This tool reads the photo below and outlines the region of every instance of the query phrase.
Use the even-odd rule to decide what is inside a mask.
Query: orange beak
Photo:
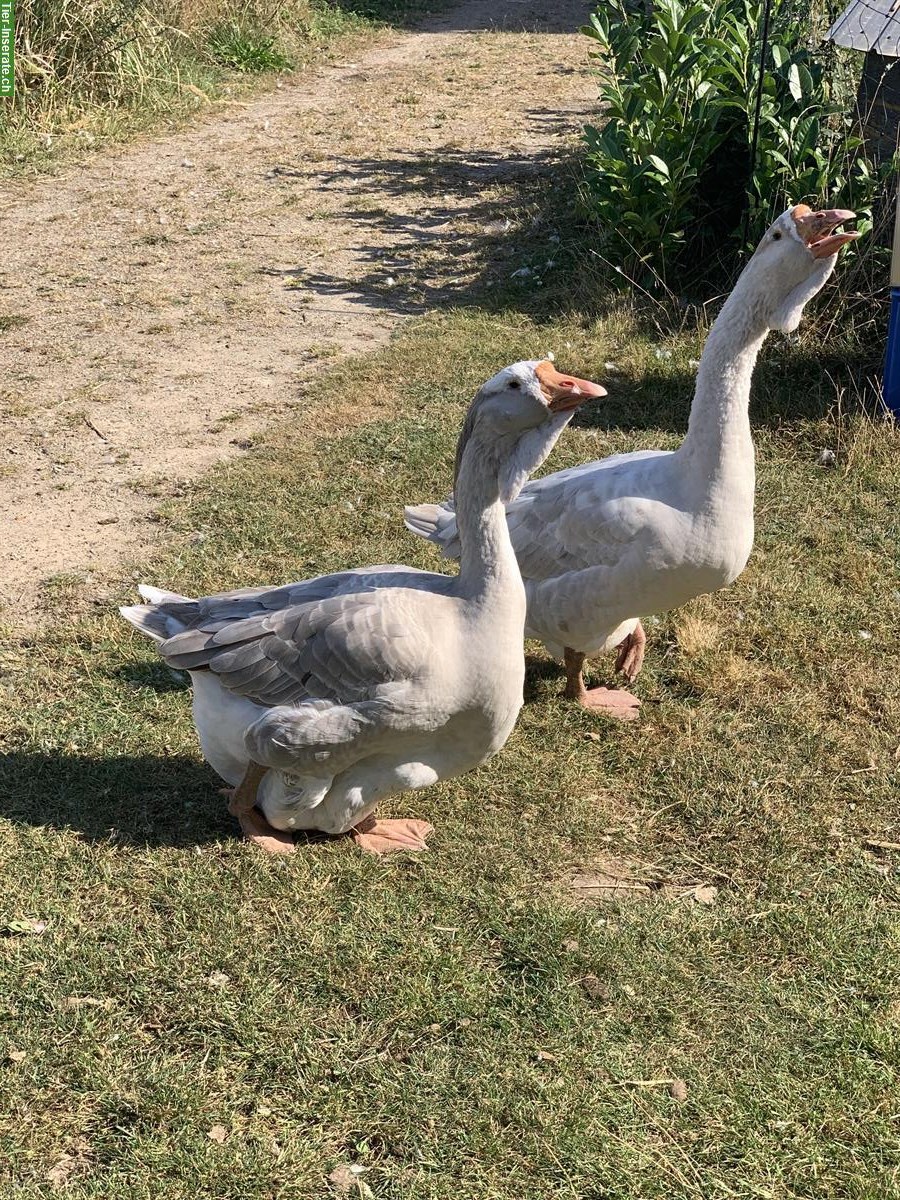
[[[545,360],[536,367],[535,372],[540,383],[542,392],[550,410],[555,413],[573,411],[589,399],[607,396],[606,389],[590,381],[563,374],[557,371],[549,360]]]
[[[792,209],[792,214],[797,230],[815,259],[827,258],[837,253],[842,246],[860,236],[857,231],[848,231],[835,234],[833,230],[846,221],[855,219],[856,214],[849,210],[838,209],[813,211],[806,205],[799,204]]]

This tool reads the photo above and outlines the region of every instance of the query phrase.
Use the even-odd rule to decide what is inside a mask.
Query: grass
[[[900,1194],[896,1119],[898,876],[896,778],[900,719],[897,431],[866,412],[858,398],[877,363],[829,291],[804,342],[771,338],[758,370],[752,411],[759,465],[757,548],[734,587],[649,623],[650,651],[637,687],[645,706],[636,727],[606,725],[560,701],[560,672],[532,646],[524,714],[505,751],[479,772],[386,805],[385,812],[429,817],[437,828],[429,855],[376,862],[341,841],[305,845],[291,861],[267,861],[242,844],[196,748],[186,687],[76,574],[46,581],[42,627],[27,633],[7,619],[0,657],[0,1197],[27,1200],[57,1189],[78,1200],[143,1197],[315,1198],[338,1192],[328,1174],[351,1164],[363,1169],[355,1194],[386,1200],[723,1200],[727,1197],[877,1200]],[[401,528],[401,504],[446,494],[456,434],[468,396],[503,363],[554,350],[560,366],[604,380],[611,394],[560,441],[549,470],[624,449],[675,446],[682,435],[705,326],[693,310],[635,307],[586,268],[583,237],[556,217],[569,183],[555,192],[532,180],[503,206],[515,234],[481,239],[471,253],[485,267],[460,308],[409,322],[386,350],[330,368],[247,455],[159,505],[165,549],[115,580],[119,600],[133,600],[135,578],[197,593],[391,560],[452,570]],[[410,250],[409,279],[423,279],[440,245]],[[837,453],[833,470],[818,464],[823,447]]]
[[[641,722],[620,729],[561,702],[559,671],[531,646],[526,707],[506,750],[478,773],[385,805],[385,812],[429,817],[437,827],[429,855],[380,862],[340,841],[308,844],[290,861],[266,861],[238,842],[211,773],[199,760],[185,686],[76,574],[46,581],[41,628],[27,633],[8,616],[0,657],[0,1197],[27,1200],[58,1192],[78,1200],[173,1197],[316,1198],[338,1192],[335,1168],[361,1167],[355,1194],[386,1200],[766,1200],[878,1200],[899,1195],[897,1109],[898,826],[896,780],[900,719],[897,431],[866,412],[857,398],[876,363],[829,291],[804,342],[771,338],[758,371],[752,413],[759,458],[758,540],[748,569],[731,589],[650,623]],[[674,446],[683,432],[704,327],[692,310],[639,309],[584,273],[584,244],[530,200],[521,212],[512,200],[500,210],[529,233],[476,248],[489,265],[463,308],[408,323],[385,351],[331,368],[249,454],[160,505],[165,549],[114,581],[123,602],[138,578],[192,592],[295,578],[351,564],[395,560],[452,570],[401,528],[401,504],[446,493],[456,432],[468,397],[501,363],[554,349],[560,366],[603,379],[611,396],[564,436],[548,469],[621,450]],[[439,248],[422,247],[408,274],[415,281]],[[836,451],[833,470],[818,465],[822,448]]]
[[[898,683],[897,432],[842,400],[868,366],[849,331],[833,330],[829,344],[771,342],[759,368],[753,411],[759,462],[758,541],[748,569],[732,589],[652,622],[637,726],[608,726],[561,702],[559,671],[532,646],[527,708],[505,751],[479,772],[384,806],[436,824],[431,854],[377,862],[342,841],[307,844],[291,861],[268,861],[241,844],[196,747],[184,681],[72,576],[47,586],[44,628],[32,636],[9,629],[2,652],[4,764],[0,768],[0,997],[0,1176],[4,1197],[34,1198],[57,1186],[73,1197],[319,1197],[339,1190],[327,1175],[351,1164],[363,1169],[349,1194],[408,1200],[811,1198],[871,1200],[900,1194],[897,1127]],[[332,368],[244,460],[220,469],[162,509],[169,548],[135,575],[190,593],[288,579],[371,561],[447,566],[401,528],[401,504],[446,493],[456,432],[469,394],[502,363],[554,349],[560,364],[607,381],[611,398],[562,439],[552,469],[615,451],[678,444],[703,330],[678,331],[614,299],[598,316],[566,267],[564,238],[558,284],[493,289],[491,302],[410,322],[385,351]],[[624,877],[629,889],[586,901],[583,876]],[[837,451],[836,469],[818,465],[823,446]]]
[[[152,5],[143,0],[86,0],[78,5],[68,0],[20,0],[16,7],[16,95],[0,112],[0,172],[10,175],[48,171],[104,143],[124,140],[145,129],[178,123],[218,101],[230,101],[279,73],[308,65],[338,43],[347,51],[386,22],[401,23],[425,11],[423,0],[375,0],[366,4],[345,3],[341,0],[203,0],[203,4],[170,0]]]

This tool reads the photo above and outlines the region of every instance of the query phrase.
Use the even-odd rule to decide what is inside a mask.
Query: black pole
[[[750,207],[753,191],[753,175],[756,164],[761,116],[761,108],[764,86],[765,68],[768,46],[771,5],[771,0],[765,0],[759,58],[759,74],[752,130],[748,182],[748,201],[745,213],[743,239],[745,246],[749,233]]]

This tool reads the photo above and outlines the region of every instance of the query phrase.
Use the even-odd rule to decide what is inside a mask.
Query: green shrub
[[[751,143],[757,88],[762,0],[659,0],[635,8],[625,0],[609,0],[584,31],[596,41],[602,65],[600,94],[604,124],[586,128],[589,202],[604,231],[605,253],[617,265],[646,263],[663,277],[683,279],[733,256],[745,228],[754,242],[776,213],[792,202],[828,203],[853,209],[862,215],[860,230],[865,231],[876,195],[888,168],[878,170],[865,158],[846,103],[838,103],[822,52],[809,48],[808,8],[801,18],[788,0],[775,0],[762,92],[758,150],[751,174]]]
[[[237,22],[218,27],[211,32],[208,43],[211,56],[216,63],[242,73],[257,73],[287,70],[291,68],[291,60],[277,45],[274,37],[266,35],[251,27]]]

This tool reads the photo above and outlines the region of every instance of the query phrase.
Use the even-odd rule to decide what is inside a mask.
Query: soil
[[[476,0],[406,32],[381,34],[353,61],[326,59],[253,100],[216,109],[194,126],[99,155],[60,176],[6,187],[0,198],[3,246],[0,341],[5,371],[0,390],[0,599],[6,621],[28,621],[49,581],[76,575],[90,586],[154,542],[153,509],[192,477],[226,457],[244,452],[270,417],[301,401],[303,387],[338,357],[378,348],[400,321],[434,306],[463,303],[481,268],[485,243],[501,241],[507,231],[502,191],[514,179],[550,169],[595,106],[586,39],[577,33],[592,5],[576,1]]]

